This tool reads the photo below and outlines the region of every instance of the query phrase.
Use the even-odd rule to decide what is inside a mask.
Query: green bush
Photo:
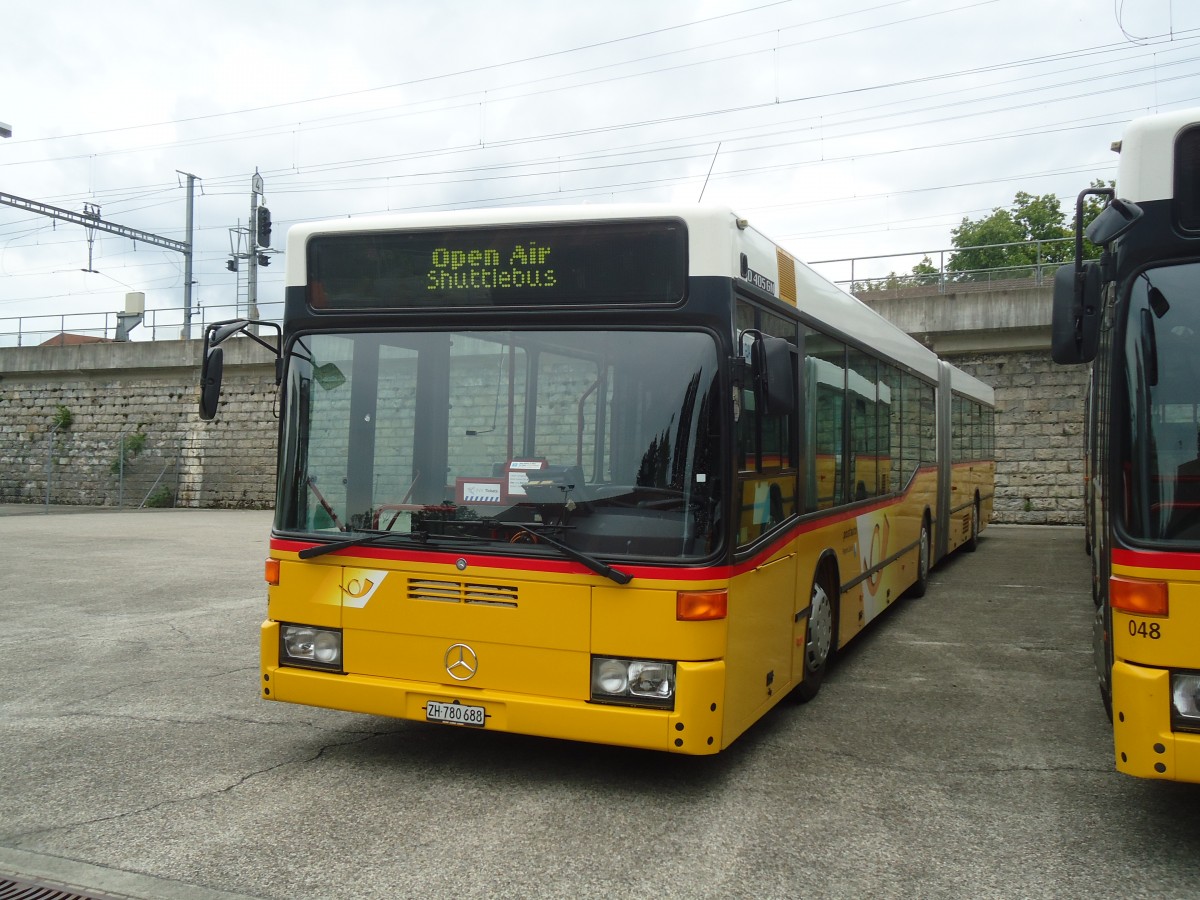
[[[161,485],[150,493],[143,504],[147,507],[156,508],[167,508],[173,506],[174,499],[172,490],[165,485]]]
[[[139,431],[126,435],[122,438],[117,457],[110,467],[111,474],[119,474],[123,468],[128,466],[144,449],[147,437],[146,433]]]

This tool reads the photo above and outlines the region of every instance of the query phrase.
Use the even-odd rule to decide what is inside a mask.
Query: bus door
[[[793,352],[787,377],[793,381],[786,409],[768,399],[753,378],[740,387],[740,409],[736,423],[737,505],[736,547],[744,562],[736,567],[729,590],[726,741],[749,725],[801,674],[793,669],[794,632],[803,636],[803,628],[795,626],[798,595],[807,596],[807,587],[799,589],[798,556],[795,544],[785,540],[787,526],[798,514],[797,426],[798,376]],[[744,303],[738,303],[738,327],[743,352],[749,353],[752,342],[766,335],[784,339],[795,348],[797,326]],[[745,333],[752,330],[760,332],[753,340]]]

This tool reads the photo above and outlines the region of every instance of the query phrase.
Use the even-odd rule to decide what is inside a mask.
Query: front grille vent
[[[412,600],[432,601],[496,606],[517,608],[518,592],[516,586],[464,582],[444,580],[410,578],[408,582],[408,598]]]

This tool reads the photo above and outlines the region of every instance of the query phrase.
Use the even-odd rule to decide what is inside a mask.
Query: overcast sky
[[[500,205],[635,202],[724,202],[805,261],[910,253],[918,256],[857,264],[856,275],[909,270],[922,252],[950,247],[953,226],[1012,203],[1015,192],[1056,193],[1067,210],[1091,179],[1115,177],[1115,155],[1108,149],[1126,121],[1139,115],[1200,105],[1200,3],[1195,0],[883,0],[440,0],[319,0],[164,2],[69,0],[35,3],[0,0],[5,47],[0,56],[0,118],[14,133],[0,144],[0,192],[79,212],[94,203],[105,220],[181,241],[185,239],[185,171],[200,178],[195,209],[194,297],[208,320],[230,314],[239,292],[238,276],[226,270],[232,229],[248,219],[252,174],[261,172],[278,248],[290,223],[321,218]],[[83,228],[0,205],[0,318],[121,310],[126,291],[144,291],[149,310],[180,309],[183,301],[182,255],[97,232],[90,272]],[[279,314],[283,259],[259,271],[263,314]],[[15,323],[0,321],[0,344],[14,344]],[[849,266],[819,266],[833,278],[848,278]]]

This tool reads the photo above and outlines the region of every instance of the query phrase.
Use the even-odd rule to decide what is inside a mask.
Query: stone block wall
[[[225,388],[220,418],[210,423],[198,418],[199,341],[160,342],[0,349],[0,502],[114,506],[160,505],[265,508],[273,506],[276,434],[274,368],[269,356],[254,346],[242,348],[236,340],[226,354]],[[61,427],[69,414],[70,426]]]
[[[992,521],[1025,524],[1081,524],[1083,520],[1083,410],[1087,381],[1087,366],[1056,366],[1047,350],[946,356],[951,363],[992,386],[996,395],[996,494]]]

